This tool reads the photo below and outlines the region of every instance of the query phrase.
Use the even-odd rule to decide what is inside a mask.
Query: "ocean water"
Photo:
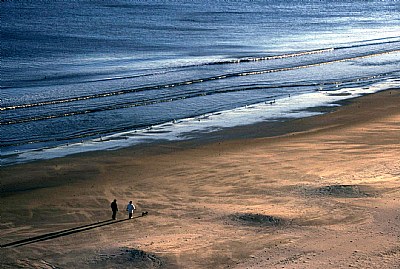
[[[342,0],[287,1],[257,0],[238,1],[208,0],[186,1],[182,0],[58,1],[7,0],[0,3],[1,29],[1,41],[0,144],[2,165],[52,158],[80,152],[119,148],[137,144],[169,140],[195,139],[199,134],[234,126],[264,121],[276,121],[317,114],[306,109],[324,105],[333,107],[337,101],[400,86],[400,2],[396,0]]]

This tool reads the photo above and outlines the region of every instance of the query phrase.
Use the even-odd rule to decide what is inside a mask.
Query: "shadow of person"
[[[0,245],[1,248],[17,247],[34,243],[47,240],[53,239],[69,235],[86,231],[104,226],[115,224],[126,221],[143,217],[143,215],[133,217],[132,219],[125,219],[114,221],[116,220],[107,220],[94,223],[76,227],[55,232],[45,234],[24,239],[12,242],[6,244]]]

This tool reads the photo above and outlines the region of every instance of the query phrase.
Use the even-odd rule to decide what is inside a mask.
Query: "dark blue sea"
[[[224,128],[265,121],[277,121],[314,115],[310,107],[335,106],[337,101],[400,86],[400,2],[396,0],[316,0],[312,1],[278,0],[201,0],[194,1],[174,0],[121,0],[77,1],[5,0],[0,3],[1,29],[1,95],[0,144],[2,165],[52,158],[80,152],[119,148],[137,144],[169,140],[196,139],[196,134],[215,131]]]

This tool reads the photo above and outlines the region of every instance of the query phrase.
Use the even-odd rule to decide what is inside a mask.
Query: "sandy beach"
[[[0,202],[0,262],[1,268],[335,268],[400,268],[400,89],[393,89],[355,99],[332,113],[273,125],[262,124],[230,129],[211,135],[205,141],[170,143],[112,151],[88,153],[45,161],[1,167]],[[137,208],[133,219],[128,221],[125,206],[131,199]],[[119,208],[116,220],[112,222],[110,204],[116,198]],[[148,215],[140,216],[142,211],[148,211]]]

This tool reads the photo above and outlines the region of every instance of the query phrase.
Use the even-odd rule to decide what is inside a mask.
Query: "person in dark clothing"
[[[118,210],[117,201],[115,198],[114,200],[111,204],[111,208],[113,213],[112,215],[112,219],[114,220],[116,219],[116,215]]]

